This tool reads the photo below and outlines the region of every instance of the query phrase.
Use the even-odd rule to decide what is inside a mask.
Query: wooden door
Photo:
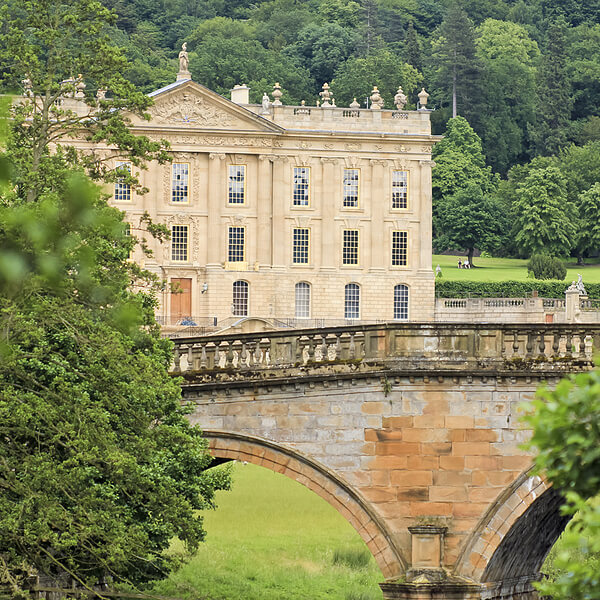
[[[171,295],[171,318],[175,320],[185,317],[191,317],[191,292],[192,278],[171,278],[171,284],[172,288]]]

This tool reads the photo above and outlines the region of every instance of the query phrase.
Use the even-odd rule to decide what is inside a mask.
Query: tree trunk
[[[468,251],[468,259],[470,268],[474,267],[473,262],[474,248],[469,248]]]
[[[456,61],[456,51],[455,54],[455,63],[453,66],[453,70],[452,93],[452,117],[456,119],[457,113],[457,99],[456,86],[457,82]]]

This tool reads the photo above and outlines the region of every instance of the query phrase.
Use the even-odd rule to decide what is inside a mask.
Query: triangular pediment
[[[182,82],[178,82],[151,94],[155,103],[148,110],[152,118],[149,124],[192,129],[225,129],[229,131],[270,132],[281,132],[282,128],[207,88],[190,80]]]

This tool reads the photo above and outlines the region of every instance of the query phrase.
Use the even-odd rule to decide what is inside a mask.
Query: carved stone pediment
[[[175,88],[160,90],[153,94],[155,104],[148,110],[152,118],[150,122],[154,124],[189,127],[191,129],[223,129],[229,131],[280,131],[279,127],[274,125],[240,106],[196,83],[188,81]]]
[[[189,92],[183,92],[182,94],[172,95],[168,99],[158,101],[151,111],[155,121],[160,123],[177,124],[188,124],[203,127],[221,127],[228,128],[232,126],[234,120],[231,114],[209,103],[206,99]]]

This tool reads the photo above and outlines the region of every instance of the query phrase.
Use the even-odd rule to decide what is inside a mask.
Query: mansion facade
[[[133,131],[155,140],[166,139],[171,143],[172,164],[151,164],[137,176],[150,193],[139,195],[125,183],[116,183],[111,204],[124,211],[134,233],[146,211],[154,222],[167,224],[172,238],[162,244],[152,241],[153,257],[133,256],[147,269],[169,282],[160,300],[158,319],[165,326],[218,324],[224,327],[248,316],[286,325],[341,324],[347,321],[432,321],[434,316],[434,275],[432,269],[431,149],[438,138],[431,135],[429,111],[382,110],[379,105],[366,109],[336,107],[325,94],[322,106],[282,106],[276,84],[272,102],[266,95],[262,105],[248,104],[248,88],[236,85],[229,100],[187,78],[152,93],[151,121],[133,118]]]

